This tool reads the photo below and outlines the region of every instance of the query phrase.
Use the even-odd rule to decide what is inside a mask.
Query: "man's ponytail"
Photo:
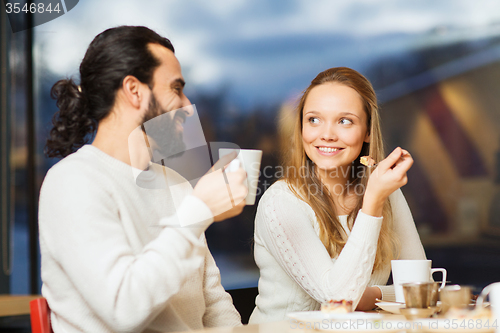
[[[45,153],[49,157],[65,157],[77,150],[89,141],[91,135],[96,129],[96,121],[91,118],[88,111],[84,95],[80,87],[75,84],[71,79],[59,80],[51,89],[51,97],[57,101],[56,103],[59,110],[52,118],[53,127],[50,132],[49,140],[47,140]]]

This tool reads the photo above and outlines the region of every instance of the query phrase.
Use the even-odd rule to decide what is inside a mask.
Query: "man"
[[[92,41],[80,66],[80,85],[76,86],[71,80],[61,80],[54,85],[52,92],[59,108],[47,145],[47,155],[65,157],[48,171],[41,190],[39,213],[40,243],[42,259],[42,292],[52,310],[51,319],[54,332],[161,332],[196,329],[209,326],[232,326],[241,324],[239,315],[221,285],[219,271],[206,245],[204,231],[211,223],[240,214],[247,191],[244,183],[246,175],[241,168],[234,172],[224,173],[220,168],[202,177],[194,189],[178,173],[152,162],[148,153],[134,148],[133,131],[156,117],[166,119],[173,151],[181,145],[183,119],[192,115],[191,104],[183,92],[184,82],[171,42],[146,28],[124,26],[104,31]],[[167,186],[161,187],[139,186],[136,182],[137,170],[142,171],[141,183],[162,179]],[[152,145],[158,139],[142,131],[143,139]],[[84,145],[97,129],[92,145]],[[220,161],[226,166],[230,160]]]

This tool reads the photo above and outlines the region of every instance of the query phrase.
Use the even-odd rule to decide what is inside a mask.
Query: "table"
[[[207,328],[199,330],[193,332],[214,333],[276,333],[295,332],[299,331],[296,329],[292,329],[289,321],[281,321],[277,322],[258,324],[252,324],[236,327],[227,327]],[[318,330],[306,329],[300,329],[300,332],[314,332],[318,333]]]
[[[299,326],[297,321],[282,321],[269,323],[255,324],[251,324],[243,326],[235,327],[227,327],[207,328],[193,331],[199,333],[282,333],[313,332],[317,333],[322,332],[314,329],[309,329],[303,326]],[[376,311],[383,314],[389,320],[405,320],[405,316],[391,314],[385,311]]]
[[[30,313],[29,302],[34,299],[39,298],[43,296],[37,295],[0,295],[0,317],[5,316],[10,316],[25,315]]]

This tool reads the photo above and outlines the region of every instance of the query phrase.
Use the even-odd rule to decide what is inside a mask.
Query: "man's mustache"
[[[176,111],[174,117],[174,121],[180,118],[182,121],[182,123],[185,123],[187,116],[185,111],[181,109],[180,109]]]

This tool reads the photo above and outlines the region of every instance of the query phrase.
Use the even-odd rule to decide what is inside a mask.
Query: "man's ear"
[[[140,82],[137,78],[131,75],[127,75],[123,80],[122,89],[124,97],[128,103],[137,109],[140,109],[142,104],[143,104],[146,97],[143,87],[144,84]]]

